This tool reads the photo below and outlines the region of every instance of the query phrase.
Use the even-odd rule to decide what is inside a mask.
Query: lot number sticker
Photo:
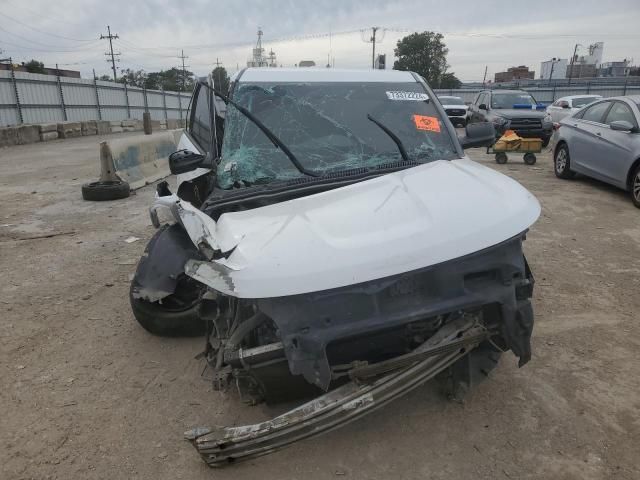
[[[441,132],[439,122],[437,117],[419,115],[415,114],[414,113],[413,118],[417,130],[429,131],[434,132]]]
[[[424,101],[429,100],[429,96],[425,93],[405,91],[386,91],[387,98],[390,100],[401,101]]]

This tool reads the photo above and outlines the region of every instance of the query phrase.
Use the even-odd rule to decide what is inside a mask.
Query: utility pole
[[[113,39],[117,39],[119,38],[117,34],[112,35],[110,31],[110,27],[111,26],[107,25],[108,35],[100,35],[100,39],[109,39],[110,52],[104,54],[111,57],[112,69],[113,70],[114,82],[118,81],[117,80],[116,73],[115,61],[115,57],[122,54],[119,52],[114,54],[112,42]]]
[[[214,86],[219,90],[221,89],[221,85],[220,70],[216,70],[216,78],[214,78]],[[216,69],[218,69],[221,65],[222,67],[222,65],[221,61],[220,63],[218,57],[216,57],[216,63],[215,61]]]
[[[486,84],[486,79],[488,67],[488,66],[489,65],[485,66],[485,69],[483,79],[483,88]]]
[[[189,65],[185,65],[185,59],[189,58],[190,57],[184,55],[184,51],[182,49],[181,51],[181,55],[176,58],[178,58],[182,60],[182,91],[185,91],[186,81],[186,68]]]
[[[570,64],[570,69],[568,83],[568,87],[569,85],[570,87],[573,74],[573,67],[577,52],[577,49],[580,44],[576,43],[574,49]]]
[[[380,27],[372,27],[372,35],[371,39],[372,45],[372,68],[375,69],[375,53],[376,37],[376,33],[379,28]]]

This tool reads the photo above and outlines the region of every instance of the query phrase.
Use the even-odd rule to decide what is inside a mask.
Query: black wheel
[[[526,153],[523,158],[526,165],[533,165],[536,163],[537,159],[534,153]]]
[[[632,175],[630,189],[632,201],[634,205],[638,208],[640,208],[640,164],[635,169]]]
[[[568,146],[564,143],[557,147],[554,157],[554,169],[555,175],[559,178],[565,179],[569,179],[575,176],[574,172],[570,170],[570,159]]]
[[[503,152],[500,152],[495,154],[495,161],[499,164],[506,164],[508,159],[507,154]]]
[[[99,181],[85,184],[82,185],[82,196],[84,200],[95,201],[106,201],[120,199],[129,197],[130,193],[130,188],[128,183],[123,181],[107,181],[103,182]]]
[[[145,330],[155,335],[168,337],[191,336],[202,336],[206,330],[206,323],[199,318],[198,313],[201,292],[205,288],[199,283],[183,274],[178,280],[175,293],[157,302],[151,302],[133,297],[133,283],[130,288],[130,302],[135,318]]]

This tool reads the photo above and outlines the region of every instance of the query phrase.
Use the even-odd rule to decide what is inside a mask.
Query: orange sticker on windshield
[[[413,119],[416,126],[416,129],[420,130],[436,132],[440,133],[440,126],[437,117],[427,116],[420,115],[414,114]]]

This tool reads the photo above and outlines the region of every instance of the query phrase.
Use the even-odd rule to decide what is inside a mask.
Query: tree
[[[147,75],[143,70],[139,70],[135,71],[130,69],[122,69],[120,78],[118,79],[118,83],[125,83],[128,85],[137,87],[142,88],[146,86],[145,83],[146,83]]]
[[[215,88],[219,91],[226,95],[228,93],[230,82],[230,80],[226,70],[224,67],[219,66],[213,69],[212,74],[213,79]]]
[[[112,76],[104,74],[97,78],[97,80],[104,81],[112,81]]]
[[[438,85],[438,88],[456,89],[461,87],[462,83],[455,75],[454,73],[450,72],[449,73],[445,73],[440,77],[440,81]]]
[[[424,77],[431,86],[435,88],[441,87],[446,83],[448,88],[454,88],[448,86],[459,81],[453,73],[447,73],[448,65],[446,59],[449,50],[444,43],[442,34],[428,31],[420,33],[414,33],[404,37],[398,41],[394,53],[398,59],[394,62],[394,70],[408,70],[413,71]]]
[[[45,74],[46,72],[43,62],[40,62],[36,60],[33,59],[23,65],[26,68],[27,72],[32,73]]]

